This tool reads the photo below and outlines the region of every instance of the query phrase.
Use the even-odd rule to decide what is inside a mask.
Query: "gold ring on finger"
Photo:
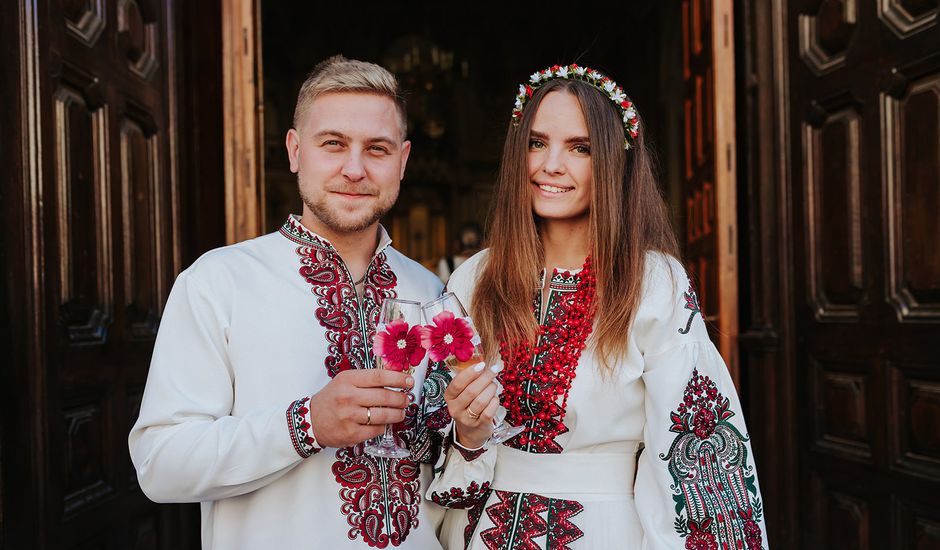
[[[367,407],[367,420],[365,424],[366,426],[371,425],[371,407]]]
[[[470,418],[475,420],[479,418],[481,414],[476,413],[468,406],[466,410]]]

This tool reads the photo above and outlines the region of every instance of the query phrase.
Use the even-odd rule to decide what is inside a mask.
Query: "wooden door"
[[[784,13],[789,43],[785,100],[789,109],[790,189],[793,216],[795,356],[800,538],[800,548],[904,549],[940,547],[940,364],[935,345],[940,332],[940,137],[940,33],[937,0],[803,0],[790,2]]]
[[[682,184],[685,209],[684,253],[687,270],[696,288],[703,316],[708,323],[711,335],[730,369],[734,380],[738,378],[736,337],[738,332],[737,269],[736,177],[734,56],[732,18],[732,2],[728,0],[683,0],[681,7],[683,44],[684,116],[684,155]]]
[[[176,3],[168,0],[27,0],[3,3],[3,29],[4,67],[4,103],[4,164],[10,172],[4,185],[5,263],[10,275],[7,288],[13,318],[7,340],[13,366],[4,373],[3,542],[11,548],[187,548],[197,529],[181,518],[179,507],[153,505],[140,491],[127,449],[127,434],[137,415],[162,306],[185,253],[181,221],[199,200],[188,188],[181,193],[177,153],[191,138],[178,124],[179,90],[177,59]],[[216,180],[208,173],[193,185],[212,187]],[[200,128],[196,117],[187,121],[186,130]]]

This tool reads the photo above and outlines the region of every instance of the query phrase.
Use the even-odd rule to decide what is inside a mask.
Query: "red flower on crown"
[[[429,357],[434,361],[443,361],[452,356],[456,357],[459,361],[466,361],[472,356],[475,345],[473,341],[474,332],[469,322],[462,318],[456,318],[451,311],[443,311],[434,317],[431,324],[426,326],[424,331],[423,344],[428,351]]]
[[[409,366],[417,366],[425,356],[426,351],[422,345],[424,327],[417,325],[410,327],[406,321],[399,319],[386,324],[382,330],[376,332],[373,344],[373,353],[384,360],[388,370],[403,371]]]

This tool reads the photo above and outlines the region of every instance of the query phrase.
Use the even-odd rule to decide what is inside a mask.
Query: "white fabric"
[[[568,520],[584,533],[567,547],[598,549],[683,549],[688,540],[677,532],[677,487],[664,459],[679,434],[669,430],[673,423],[670,415],[683,401],[684,392],[695,370],[715,382],[719,393],[730,400],[730,424],[746,439],[747,431],[733,383],[720,355],[709,340],[701,315],[686,308],[689,283],[682,266],[673,258],[651,252],[648,256],[643,295],[630,332],[626,355],[617,365],[614,378],[602,376],[591,340],[581,356],[570,391],[564,423],[570,430],[554,439],[564,450],[558,454],[535,454],[500,445],[469,462],[451,447],[428,491],[428,496],[459,492],[488,483],[496,490],[535,494],[555,499],[576,500],[584,508]],[[477,274],[486,256],[485,250],[464,263],[452,276],[447,286],[470,308]],[[463,548],[469,511],[458,506],[446,511],[441,540],[446,548]],[[487,548],[480,534],[494,526],[489,513],[498,501],[495,491],[490,493],[469,545],[472,549]],[[747,455],[743,472],[752,475],[755,494],[744,498],[760,507],[759,488],[749,443],[744,443]],[[767,547],[766,527],[760,519],[762,549]],[[546,535],[533,540],[539,548],[546,548]],[[636,453],[639,446],[646,445],[637,463]],[[723,539],[718,531],[717,548],[722,548]]]
[[[212,549],[313,548],[370,548],[342,510],[341,488],[331,468],[337,460],[337,449],[324,449],[303,459],[292,443],[287,411],[293,402],[316,393],[330,381],[324,362],[328,355],[326,331],[317,318],[318,298],[301,272],[299,245],[279,232],[208,252],[180,274],[171,292],[161,323],[138,421],[129,436],[129,446],[142,491],[157,502],[201,502],[203,548]],[[387,245],[390,241],[384,230],[377,254],[384,253],[397,279],[397,297],[423,302],[439,296],[441,285],[436,276]],[[398,548],[426,549],[439,547],[436,534],[441,512],[436,505],[421,502],[417,524]],[[422,492],[431,478],[430,465],[422,464],[419,475]],[[420,393],[426,362],[415,371],[416,392]],[[384,465],[377,474],[385,475]]]

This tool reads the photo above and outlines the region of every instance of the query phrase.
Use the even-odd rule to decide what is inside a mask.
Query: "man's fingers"
[[[355,404],[365,407],[385,407],[403,409],[408,406],[408,394],[397,390],[389,390],[384,388],[358,388],[354,398]]]
[[[396,408],[376,407],[365,407],[361,409],[361,424],[365,424],[368,414],[368,409],[371,409],[371,426],[378,425],[384,427],[385,424],[395,424],[404,420],[405,416],[404,410]]]
[[[353,384],[361,388],[379,388],[383,387],[398,388],[409,390],[414,386],[414,380],[411,375],[406,373],[382,369],[360,369],[352,371],[344,371],[348,372]]]

